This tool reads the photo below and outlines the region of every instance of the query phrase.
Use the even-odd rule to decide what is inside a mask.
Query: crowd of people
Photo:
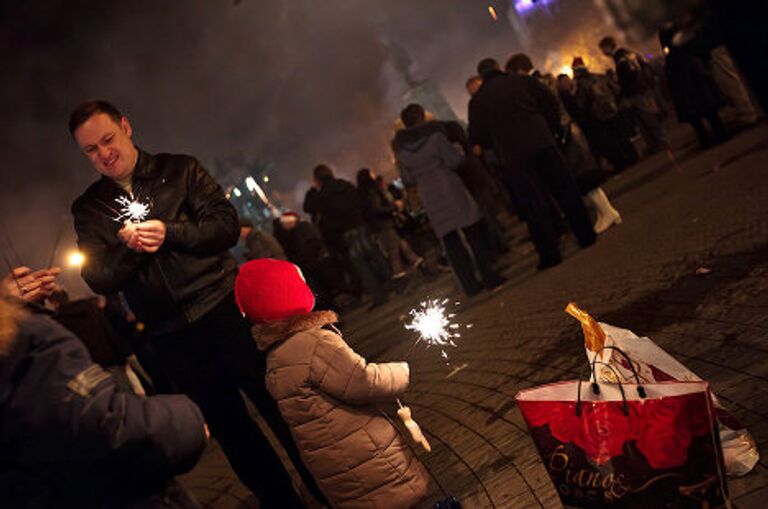
[[[408,291],[414,279],[432,277],[449,266],[467,297],[499,289],[505,282],[493,261],[509,249],[497,216],[506,208],[525,222],[543,270],[562,263],[560,240],[568,227],[583,249],[622,219],[601,186],[607,172],[621,172],[645,154],[669,149],[661,122],[669,96],[680,120],[691,124],[704,148],[729,136],[717,112],[728,96],[745,126],[756,122],[758,113],[707,17],[682,17],[660,31],[665,57],[663,73],[607,36],[598,45],[617,65],[612,75],[593,73],[578,56],[573,62],[574,76],[541,74],[526,54],[510,56],[504,68],[493,58],[483,59],[468,82],[468,125],[436,119],[418,103],[403,108],[391,145],[400,179],[389,183],[367,167],[357,171],[355,184],[338,177],[328,165],[316,165],[303,207],[310,220],[288,211],[274,220],[271,235],[238,216],[219,185],[193,156],[148,153],[134,145],[131,122],[111,102],[87,101],[72,111],[68,130],[100,177],[71,206],[80,250],[87,257],[81,274],[98,298],[72,302],[56,282],[60,269],[11,268],[0,288],[0,499],[10,507],[199,507],[174,477],[195,465],[211,434],[217,439],[239,478],[264,507],[411,507],[426,495],[429,476],[397,428],[375,403],[395,400],[409,385],[408,363],[368,363],[348,346],[334,326],[339,295],[369,296],[371,309],[386,303],[391,293]],[[106,205],[122,197],[153,200],[151,219],[117,224]],[[251,400],[301,476],[305,490],[298,494],[285,467],[263,430],[249,414],[240,392]]]

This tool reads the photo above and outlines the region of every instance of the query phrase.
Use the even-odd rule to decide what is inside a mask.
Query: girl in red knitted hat
[[[426,470],[392,424],[373,404],[380,401],[392,401],[405,392],[409,382],[409,368],[406,362],[380,364],[368,363],[348,346],[337,331],[324,328],[336,322],[337,316],[331,311],[313,311],[314,297],[297,266],[288,262],[262,258],[242,265],[234,289],[241,310],[253,324],[252,332],[259,348],[268,352],[266,382],[292,432],[304,461],[334,508],[411,508],[427,495],[428,478]]]

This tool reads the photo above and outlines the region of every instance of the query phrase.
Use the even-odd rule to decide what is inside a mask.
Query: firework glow
[[[456,315],[447,311],[446,306],[450,300],[446,299],[428,299],[421,302],[418,307],[410,310],[411,321],[405,325],[406,329],[418,332],[419,336],[416,343],[425,342],[428,348],[433,347],[439,348],[442,358],[447,362],[449,358],[447,348],[456,348],[455,339],[461,337],[460,329],[462,325],[453,321]],[[472,326],[467,324],[466,329]]]
[[[130,198],[126,196],[121,196],[115,199],[119,207],[117,211],[117,215],[114,219],[116,222],[121,223],[128,221],[133,223],[137,223],[141,222],[147,218],[151,210],[150,204],[141,202],[139,200]]]

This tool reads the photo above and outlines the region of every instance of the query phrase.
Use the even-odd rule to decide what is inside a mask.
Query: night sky
[[[135,143],[147,151],[191,153],[206,162],[237,154],[272,162],[272,188],[302,195],[314,165],[324,161],[349,177],[364,165],[389,171],[388,139],[392,122],[402,106],[406,86],[384,41],[394,41],[410,54],[413,77],[435,81],[460,117],[465,117],[467,97],[463,86],[481,57],[494,56],[503,61],[521,46],[506,17],[507,1],[493,2],[501,16],[497,23],[488,15],[487,3],[468,0],[291,0],[231,0],[39,1],[6,0],[0,4],[0,52],[4,68],[0,106],[3,135],[0,139],[0,212],[18,254],[28,266],[47,264],[59,225],[64,225],[63,254],[74,247],[69,204],[97,176],[71,140],[65,124],[70,110],[84,99],[98,97],[113,101],[133,121]],[[572,0],[568,3],[595,15],[591,0]],[[2,238],[0,247],[6,255],[10,249]]]

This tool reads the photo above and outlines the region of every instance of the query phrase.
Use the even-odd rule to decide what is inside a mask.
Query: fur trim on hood
[[[296,333],[311,329],[321,328],[325,325],[334,323],[338,321],[337,315],[331,311],[319,311],[293,317],[284,320],[254,324],[251,329],[252,336],[259,349],[263,351],[267,350],[274,345],[287,339]]]

